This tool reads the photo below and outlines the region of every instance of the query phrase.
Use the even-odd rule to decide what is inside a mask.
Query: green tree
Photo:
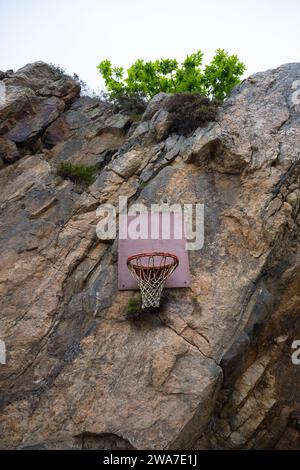
[[[113,67],[109,60],[104,60],[97,66],[104,80],[109,95],[111,99],[116,99],[122,95],[131,96],[139,96],[143,98],[149,99],[161,91],[171,93],[198,92],[209,97],[215,98],[219,100],[223,100],[234,86],[239,83],[242,75],[246,69],[245,65],[240,61],[236,55],[230,55],[222,49],[218,49],[215,54],[210,64],[202,68],[203,54],[200,50],[192,54],[187,56],[183,62],[179,64],[176,59],[163,59],[146,62],[139,58],[125,73],[124,68],[120,67]]]
[[[203,75],[205,94],[213,97],[219,100],[223,100],[228,95],[232,88],[240,82],[240,77],[242,76],[246,69],[245,65],[240,61],[236,55],[229,56],[228,53],[221,49],[218,49],[210,64],[205,67]]]

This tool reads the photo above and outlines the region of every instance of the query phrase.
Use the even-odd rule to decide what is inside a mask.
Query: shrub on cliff
[[[186,57],[182,64],[179,64],[176,59],[163,59],[145,62],[139,58],[127,71],[125,77],[125,70],[121,67],[113,67],[109,60],[104,60],[97,66],[104,80],[108,92],[111,99],[116,99],[121,96],[137,96],[149,99],[160,92],[174,93],[197,92],[214,98],[218,100],[223,100],[234,86],[239,83],[242,75],[246,69],[244,64],[240,61],[236,55],[230,55],[222,49],[218,49],[210,64],[202,68],[203,54],[200,50]]]
[[[116,112],[124,112],[128,115],[133,116],[141,116],[145,110],[147,104],[144,98],[138,94],[130,95],[123,93],[118,96],[113,100],[114,102]]]
[[[175,94],[171,96],[167,103],[167,111],[169,112],[171,121],[170,132],[175,132],[175,133],[187,136],[189,135],[198,128],[204,126],[206,123],[215,119],[216,114],[219,104],[217,100],[212,100],[198,93],[181,93],[179,94]]]

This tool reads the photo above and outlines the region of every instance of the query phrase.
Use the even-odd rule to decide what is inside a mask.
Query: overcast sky
[[[262,71],[289,62],[300,62],[300,0],[115,0],[0,0],[0,70],[17,69],[30,62],[41,60],[62,66],[69,73],[77,73],[95,92],[104,87],[100,75],[95,66],[103,59],[109,58],[114,65],[127,67],[138,58],[149,60],[160,58],[176,58],[180,61],[188,54],[200,49],[205,53],[205,61],[209,61],[217,48],[223,48],[231,53],[235,53],[247,66],[246,76],[258,71]]]

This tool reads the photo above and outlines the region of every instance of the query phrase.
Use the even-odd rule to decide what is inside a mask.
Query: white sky
[[[138,58],[149,60],[160,58],[177,58],[180,62],[189,53],[201,49],[205,55],[205,62],[209,61],[217,48],[223,48],[231,53],[236,53],[247,66],[246,75],[276,67],[284,63],[300,61],[300,0],[114,0],[0,0],[0,70],[17,69],[30,62],[41,60],[62,66],[69,73],[76,72],[93,90],[98,91],[104,86],[96,66],[102,59],[109,58],[114,65],[127,67]]]

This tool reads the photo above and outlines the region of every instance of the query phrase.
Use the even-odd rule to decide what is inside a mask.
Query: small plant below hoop
[[[149,307],[145,309],[142,309],[142,298],[140,292],[136,293],[134,296],[129,299],[126,308],[125,312],[125,316],[127,320],[139,320],[143,317],[144,318],[149,318],[148,315],[153,316],[151,315],[159,314],[168,302],[170,299],[170,294],[164,290],[161,297],[160,307]]]
[[[127,319],[134,320],[139,319],[140,314],[142,311],[142,301],[140,293],[129,299],[127,304],[125,314]]]

